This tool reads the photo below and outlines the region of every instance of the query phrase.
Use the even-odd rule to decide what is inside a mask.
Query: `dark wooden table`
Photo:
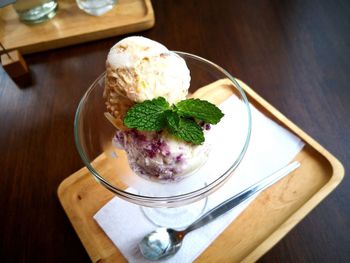
[[[154,1],[156,24],[155,28],[139,34],[163,43],[171,49],[185,51],[202,56],[219,64],[247,83],[288,117],[318,141],[327,149],[341,160],[346,170],[350,168],[350,2],[345,0],[329,1],[304,0],[292,1],[242,1],[204,0],[198,1],[178,0],[174,1]],[[73,118],[79,100],[91,82],[103,71],[107,53],[110,47],[122,37],[108,39],[25,56],[34,77],[34,84],[20,90],[0,68],[0,262],[89,262],[88,257],[59,203],[56,193],[57,188],[61,181],[83,165],[75,148],[73,136]],[[350,179],[346,175],[340,186],[267,254],[261,258],[261,262],[350,262]]]

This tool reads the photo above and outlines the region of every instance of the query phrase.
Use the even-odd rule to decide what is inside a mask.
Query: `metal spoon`
[[[258,192],[267,188],[300,166],[299,162],[296,161],[279,170],[262,180],[239,193],[207,212],[184,230],[177,230],[166,228],[159,228],[144,237],[139,244],[139,248],[142,254],[146,259],[154,261],[166,259],[174,255],[181,247],[182,241],[186,234],[207,224],[243,202]]]

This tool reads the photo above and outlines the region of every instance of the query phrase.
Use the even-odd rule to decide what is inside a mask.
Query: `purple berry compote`
[[[209,152],[209,148],[207,144],[195,146],[193,144],[185,142],[174,137],[166,132],[144,132],[133,130],[129,130],[127,131],[117,131],[115,136],[113,139],[113,144],[118,148],[125,150],[127,154],[130,167],[138,175],[145,178],[160,182],[179,181],[201,166],[206,161]]]

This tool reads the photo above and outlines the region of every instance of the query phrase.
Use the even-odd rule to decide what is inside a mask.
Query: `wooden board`
[[[75,0],[60,0],[59,7],[56,16],[51,20],[35,25],[28,25],[20,22],[17,15],[11,5],[0,9],[0,41],[8,50],[17,49],[23,54],[36,52],[70,45],[114,36],[144,30],[152,27],[155,23],[152,5],[150,0],[119,0],[115,7],[110,11],[98,17],[87,14],[78,8]]]
[[[341,181],[344,175],[344,169],[340,162],[318,143],[294,124],[245,84],[240,82],[251,103],[268,116],[288,129],[302,139],[306,144],[302,151],[294,158],[301,163],[301,167],[259,195],[249,206],[210,246],[203,254],[198,257],[197,262],[251,262],[255,261],[270,249],[331,192]],[[93,219],[93,215],[114,196],[114,195],[96,182],[85,167],[63,180],[59,187],[58,196],[65,211],[93,262],[126,262],[123,256],[104,233]],[[224,79],[202,88],[196,95],[209,97],[216,102],[231,94],[232,87],[229,81]],[[95,160],[95,164],[101,167],[105,167],[106,158],[102,155]],[[106,169],[102,173],[109,173]]]

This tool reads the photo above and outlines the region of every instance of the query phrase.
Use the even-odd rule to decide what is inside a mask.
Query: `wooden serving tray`
[[[330,193],[341,181],[344,175],[344,168],[338,160],[313,139],[294,124],[240,80],[240,84],[245,91],[251,103],[255,105],[260,111],[298,136],[305,142],[305,148],[294,158],[302,164],[298,169],[259,195],[249,206],[208,248],[204,253],[197,258],[196,262],[251,262],[255,261],[270,249]],[[111,199],[114,195],[95,181],[93,177],[86,168],[82,168],[63,181],[58,189],[58,197],[72,224],[93,262],[127,262],[122,255],[93,219],[94,214]],[[224,78],[199,90],[200,96],[210,93],[210,97],[218,101],[232,92],[232,84]],[[105,167],[106,158],[102,154],[93,162],[100,167]],[[102,173],[109,173],[106,169]]]
[[[119,0],[114,8],[101,16],[92,16],[79,9],[75,0],[60,0],[58,10],[56,15],[53,19],[40,24],[30,25],[20,22],[17,15],[11,5],[0,9],[0,41],[8,50],[17,49],[23,54],[36,52],[90,41],[143,30],[151,28],[155,22],[153,8],[150,0]]]

